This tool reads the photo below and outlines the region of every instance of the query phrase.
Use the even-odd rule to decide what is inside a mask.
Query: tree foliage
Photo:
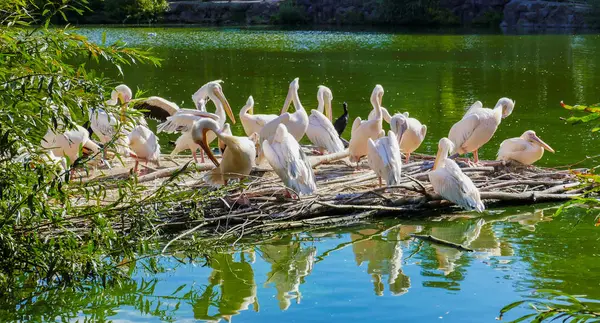
[[[90,158],[70,162],[69,168],[63,171],[52,165],[43,162],[46,154],[40,147],[40,140],[48,129],[65,129],[87,121],[89,108],[101,105],[115,84],[110,80],[87,68],[90,63],[108,61],[120,71],[123,65],[145,63],[158,64],[159,60],[143,50],[128,48],[121,42],[96,44],[77,34],[72,27],[54,28],[49,21],[58,16],[66,20],[69,14],[80,13],[86,9],[87,2],[62,0],[38,2],[33,0],[14,0],[0,3],[0,118],[0,293],[18,303],[22,293],[40,287],[49,288],[62,285],[96,281],[107,284],[119,277],[128,277],[116,265],[124,259],[135,259],[138,254],[147,252],[154,242],[149,238],[157,233],[152,222],[173,203],[183,197],[189,200],[201,199],[202,191],[182,192],[175,188],[175,175],[153,194],[143,194],[144,188],[133,179],[119,180],[111,184],[118,188],[118,194],[107,200],[105,186],[99,183],[83,185],[69,177],[70,168],[77,167],[84,169],[89,166]],[[116,230],[121,223],[128,223],[128,231]],[[130,123],[136,112],[127,113],[124,120]],[[79,228],[72,223],[81,223]]]
[[[549,322],[553,321],[564,322],[596,322],[600,321],[600,304],[596,302],[590,302],[556,290],[537,290],[536,297],[546,299],[544,300],[534,299],[529,301],[525,300],[514,302],[503,307],[500,311],[499,320],[501,320],[506,313],[527,303],[534,313],[524,315],[510,322]]]

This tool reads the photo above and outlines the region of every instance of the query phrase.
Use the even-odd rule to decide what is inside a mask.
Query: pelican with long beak
[[[290,120],[285,124],[290,134],[291,134],[299,143],[304,136],[307,130],[309,124],[309,120],[308,115],[302,105],[299,99],[298,93],[299,85],[299,78],[295,78],[290,84],[288,94],[285,100],[284,105],[281,111],[281,115],[287,112],[292,101],[293,101],[294,107],[296,111],[294,113],[290,113]]]
[[[368,153],[368,138],[377,139],[382,133],[382,111],[379,103],[384,92],[383,87],[379,84],[375,86],[373,92],[379,98],[374,101],[376,108],[376,115],[374,119],[370,120],[362,121],[360,117],[356,118],[353,123],[351,135],[351,139],[349,145],[349,157],[351,162],[356,162],[358,167],[359,160]]]
[[[240,111],[239,116],[243,127],[245,132],[249,136],[255,133],[260,133],[261,129],[269,122],[277,118],[279,115],[271,114],[254,114],[254,100],[252,96],[249,96],[246,103]]]
[[[215,120],[218,124],[220,130],[224,125],[228,116],[233,124],[235,124],[235,118],[230,106],[222,90],[221,81],[206,82],[192,97],[198,109],[182,109],[173,115],[167,118],[166,122],[160,124],[157,128],[157,133],[164,132],[171,133],[178,132],[183,133],[176,142],[176,146],[172,154],[176,154],[183,150],[190,149],[194,159],[197,163],[196,151],[199,147],[193,139],[190,132],[195,122],[202,119],[207,118]],[[203,111],[207,97],[214,102],[216,109],[214,114]],[[208,144],[212,143],[217,137],[213,132],[208,134],[207,140]],[[202,152],[201,157],[201,162],[204,162],[204,155]]]
[[[368,120],[373,120],[377,117],[377,112],[378,106],[381,110],[382,119],[389,124],[391,121],[391,116],[387,109],[383,107],[382,102],[384,91],[382,87],[380,88],[376,88],[372,93],[370,100],[373,109],[370,112],[368,116]]]
[[[460,168],[453,160],[448,158],[449,152],[454,150],[454,144],[447,138],[442,138],[439,142],[437,155],[434,164],[433,169],[429,174],[429,179],[435,191],[445,199],[454,203],[467,210],[475,210],[482,213],[486,208],[481,200],[479,191],[470,178],[464,174]]]
[[[421,144],[426,136],[427,130],[426,125],[422,125],[420,121],[414,118],[410,118],[408,112],[395,114],[391,119],[390,124],[391,130],[396,133],[400,150],[406,155],[406,163],[408,163],[411,153],[415,151]]]
[[[225,134],[218,122],[209,118],[204,118],[195,122],[191,130],[193,141],[201,147],[216,167],[206,175],[205,179],[209,184],[218,186],[227,184],[230,179],[240,178],[241,179],[247,177],[255,164],[256,150],[255,146],[258,136],[254,135],[250,137],[239,137]],[[226,146],[220,164],[217,160],[209,146],[207,139],[210,131]]]
[[[500,98],[494,109],[483,108],[482,102],[478,101],[470,107],[461,120],[453,125],[449,132],[448,138],[454,143],[454,150],[452,153],[464,154],[474,152],[474,162],[479,163],[478,150],[480,148],[491,139],[503,119],[509,116],[512,112],[516,103],[508,98]]]
[[[525,165],[530,165],[542,158],[545,149],[553,153],[555,152],[551,147],[539,138],[533,130],[528,130],[521,135],[520,137],[507,139],[501,143],[497,156],[497,160],[505,161],[509,161],[513,160]]]
[[[302,150],[298,142],[289,134],[285,125],[279,124],[272,142],[264,140],[262,146],[266,158],[273,169],[286,186],[294,191],[298,195],[309,195],[315,192],[317,188],[313,171],[308,159]]]
[[[311,110],[311,114],[309,117],[309,124],[306,133],[307,136],[310,140],[317,148],[322,155],[325,150],[329,153],[336,153],[344,150],[344,146],[334,126],[331,121],[332,117],[332,110],[331,103],[333,96],[330,89],[322,85],[318,87],[317,97],[318,103],[317,110]]]
[[[368,162],[372,170],[378,175],[379,181],[379,185],[382,186],[382,178],[385,178],[387,187],[397,185],[400,181],[402,161],[401,160],[400,149],[398,145],[398,139],[393,131],[389,131],[387,137],[382,137],[374,141],[370,138],[368,138]]]

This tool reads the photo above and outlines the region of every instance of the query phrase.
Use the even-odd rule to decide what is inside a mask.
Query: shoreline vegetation
[[[361,1],[343,0],[339,1],[327,0],[310,1],[306,0],[238,0],[234,1],[200,0],[129,0],[125,1],[111,0],[90,0],[88,6],[92,10],[80,15],[70,14],[67,19],[70,23],[81,24],[100,24],[119,25],[128,24],[147,25],[152,24],[222,26],[257,26],[264,25],[287,26],[369,26],[376,27],[455,28],[459,27],[500,29],[504,31],[543,32],[595,30],[599,27],[600,0],[580,1],[510,0],[488,0],[475,3],[462,0],[437,0],[405,1],[395,0]],[[64,23],[64,19],[58,18],[55,22]]]

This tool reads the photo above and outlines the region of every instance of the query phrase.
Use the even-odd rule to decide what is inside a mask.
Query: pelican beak
[[[436,170],[439,164],[439,162],[442,158],[442,153],[443,153],[441,149],[438,149],[435,160],[432,170]]]
[[[218,87],[214,89],[214,93],[224,106],[226,112],[228,116],[234,125],[236,121],[231,108],[220,87]]]
[[[332,108],[331,101],[329,98],[325,103],[325,112],[326,116],[329,120],[331,123],[332,119]]]
[[[535,141],[543,147],[544,149],[553,153],[555,153],[555,151],[547,144],[538,137],[535,134],[533,140]]]
[[[202,139],[199,144],[216,167],[219,167],[220,165],[216,158],[212,152],[207,142],[206,135],[206,133],[210,130],[208,129],[202,129]]]
[[[378,100],[379,106],[382,106],[382,99],[384,94],[383,92],[379,92],[378,95]]]
[[[286,97],[281,113],[282,114],[288,111],[290,105],[293,97],[293,89],[290,85],[290,88]]]

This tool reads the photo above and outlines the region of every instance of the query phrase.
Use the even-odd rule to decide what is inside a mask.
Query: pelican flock
[[[106,159],[108,149],[122,156],[132,158],[136,161],[131,173],[137,174],[139,162],[152,163],[160,167],[161,147],[157,133],[179,133],[171,155],[190,149],[195,162],[204,162],[205,153],[216,168],[203,176],[207,183],[218,186],[228,184],[231,180],[247,178],[257,164],[265,160],[286,187],[286,196],[299,198],[317,193],[317,180],[309,159],[300,143],[305,136],[321,154],[337,154],[346,151],[350,164],[359,169],[362,157],[367,157],[367,164],[379,179],[379,185],[396,186],[402,182],[402,158],[408,164],[411,155],[423,145],[427,134],[427,126],[406,111],[390,114],[391,109],[382,107],[384,88],[379,84],[375,85],[368,100],[372,107],[365,121],[358,115],[353,122],[349,142],[342,137],[349,120],[348,104],[343,103],[343,114],[333,122],[333,91],[325,85],[317,86],[317,108],[307,113],[299,97],[299,79],[295,78],[290,83],[280,114],[254,114],[254,97],[250,95],[238,113],[245,136],[234,136],[232,126],[236,124],[235,116],[226,97],[220,80],[205,82],[192,96],[193,108],[182,108],[167,99],[155,96],[144,99],[134,99],[130,88],[123,84],[117,86],[103,106],[89,109],[88,115],[91,132],[80,126],[62,130],[48,130],[41,143],[45,153],[42,161],[66,171],[80,157],[91,154],[99,155]],[[473,153],[475,165],[479,163],[478,151],[494,136],[502,120],[513,113],[516,101],[502,96],[493,109],[484,108],[481,101],[476,101],[450,129],[447,138],[439,139],[436,159],[428,175],[433,190],[443,198],[465,209],[483,212],[485,208],[478,189],[453,159],[458,155]],[[530,165],[541,159],[545,150],[555,152],[552,148],[538,137],[534,131],[528,129],[520,137],[503,140],[497,152],[497,161]],[[153,132],[143,117],[127,118],[130,106],[161,122]],[[216,139],[218,143],[219,159],[209,146]],[[214,113],[206,110],[211,102],[215,108]],[[384,131],[384,121],[389,124],[390,131]],[[294,112],[287,112],[293,103]],[[200,161],[196,154],[199,149],[201,154]]]

